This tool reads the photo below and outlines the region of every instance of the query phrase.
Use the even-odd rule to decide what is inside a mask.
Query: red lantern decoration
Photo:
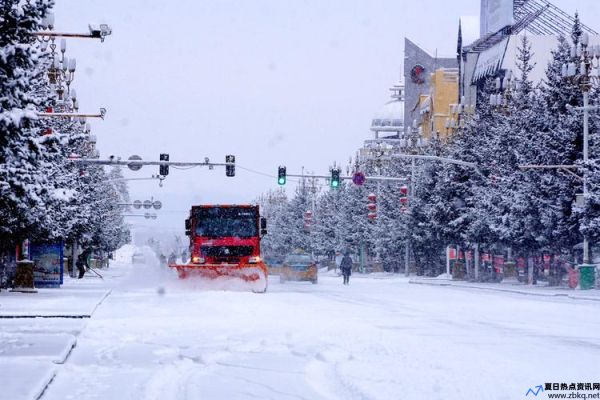
[[[304,229],[306,230],[310,230],[311,227],[313,222],[312,216],[312,212],[311,210],[307,210],[304,214]]]
[[[400,191],[401,197],[400,195],[401,211],[402,213],[406,212],[409,200],[407,196],[408,196],[408,186],[404,185],[400,187]]]
[[[369,220],[373,220],[377,218],[376,210],[377,212],[376,196],[373,192],[368,195],[368,200],[367,207],[369,211],[367,216]]]

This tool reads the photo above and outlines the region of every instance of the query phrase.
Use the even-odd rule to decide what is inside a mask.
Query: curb
[[[104,294],[90,313],[89,315],[77,317],[70,316],[66,318],[91,318],[91,317],[108,296],[112,293],[112,289],[108,289]],[[55,362],[56,365],[65,365],[70,356],[77,345],[77,340],[78,334],[74,338],[72,345],[68,350],[64,358],[61,362]],[[39,394],[34,400],[40,400],[43,396],[54,380],[58,371],[55,369],[51,378],[46,383]],[[48,318],[55,318],[59,316],[57,316],[45,317]]]
[[[456,284],[449,282],[432,282],[416,280],[409,280],[409,284],[415,284],[432,286],[474,289],[485,290],[525,295],[543,297],[565,297],[574,300],[582,300],[600,302],[600,298],[587,297],[566,293],[538,293],[521,290],[505,288],[485,287],[472,285]]]
[[[10,315],[0,315],[0,319],[12,319],[35,318],[47,318],[78,319],[89,319],[95,312],[108,296],[112,293],[112,289],[108,289],[103,295],[90,312],[85,314],[32,314]]]

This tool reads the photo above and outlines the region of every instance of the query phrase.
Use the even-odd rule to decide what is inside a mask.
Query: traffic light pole
[[[222,163],[200,162],[188,162],[166,161],[154,161],[110,159],[105,160],[86,158],[72,158],[69,160],[77,164],[92,165],[103,165],[140,166],[149,165],[147,166],[158,165],[163,165],[185,167],[202,166],[206,166],[210,168],[217,166],[234,166],[236,163]]]
[[[404,182],[408,181],[408,177],[397,177],[375,176],[366,176],[365,179],[373,181],[399,181]],[[286,174],[287,177],[291,177],[304,178],[308,177],[315,178],[331,179],[331,175],[312,175],[290,174]],[[351,180],[354,178],[351,176],[340,176],[340,180]]]
[[[416,157],[412,157],[411,164],[411,173],[409,190],[408,197],[408,206],[412,207],[413,202],[415,179],[415,165]],[[404,273],[407,278],[409,276],[410,268],[410,246],[411,248],[410,234],[407,233],[406,241],[405,246],[405,269]]]
[[[77,117],[90,118],[99,118],[104,119],[107,112],[105,108],[100,108],[100,112],[96,114],[88,113],[72,113],[64,112],[60,113],[60,112],[55,113],[53,112],[37,112],[36,115],[42,118],[53,118],[64,117],[73,118]]]

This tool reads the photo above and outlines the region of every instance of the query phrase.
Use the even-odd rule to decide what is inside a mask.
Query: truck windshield
[[[256,210],[247,208],[216,208],[210,208],[200,209],[195,213],[196,221],[195,231],[196,235],[206,237],[235,237],[246,238],[258,236],[258,223]]]

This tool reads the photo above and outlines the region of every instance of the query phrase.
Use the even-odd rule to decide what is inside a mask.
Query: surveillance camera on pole
[[[97,25],[89,24],[88,26],[91,38],[97,38],[101,40],[101,42],[103,42],[106,36],[107,36],[112,34],[112,30],[107,24],[103,24]]]

